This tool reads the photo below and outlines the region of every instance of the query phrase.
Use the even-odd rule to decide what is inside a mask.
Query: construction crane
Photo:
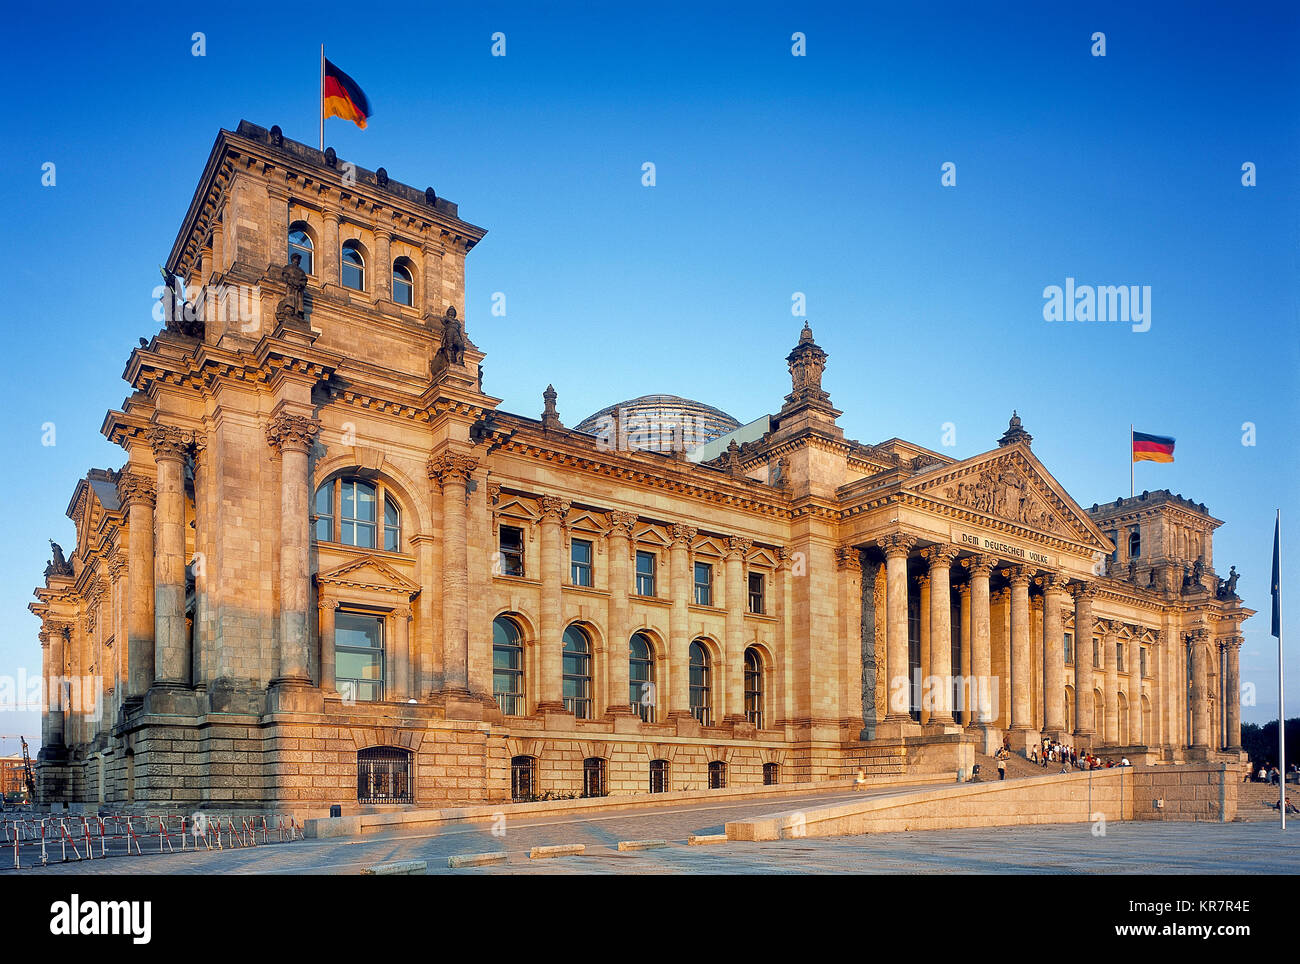
[[[23,734],[0,734],[0,740],[18,739],[21,744],[21,748],[25,783],[29,802],[35,803],[36,797],[36,788],[33,770],[27,742]]]

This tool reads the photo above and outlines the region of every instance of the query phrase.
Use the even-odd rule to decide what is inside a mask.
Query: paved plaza
[[[688,846],[689,834],[721,834],[724,822],[782,810],[861,799],[865,794],[840,792],[737,803],[696,803],[668,808],[630,808],[587,816],[555,816],[505,821],[504,828],[487,823],[329,840],[303,840],[242,850],[121,857],[23,870],[23,874],[356,874],[372,864],[403,860],[428,860],[429,873],[484,874],[864,874],[994,873],[999,874],[1291,874],[1300,866],[1300,826],[1283,834],[1274,823],[1201,823],[1109,822],[1100,836],[1087,824],[919,832]],[[448,870],[448,856],[507,851],[507,863],[470,869]],[[532,847],[579,843],[587,847],[584,855],[532,860],[527,854]],[[669,840],[667,848],[620,853],[619,840]]]

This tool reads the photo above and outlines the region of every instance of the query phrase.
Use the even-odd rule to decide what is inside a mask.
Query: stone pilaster
[[[669,664],[670,678],[668,719],[673,720],[691,720],[689,700],[689,644],[688,608],[693,588],[690,570],[690,552],[697,530],[691,526],[676,524],[670,527],[670,540],[669,557],[671,606],[669,618]]]
[[[327,597],[320,600],[318,621],[320,638],[320,687],[325,693],[337,695],[335,645],[335,615],[340,602],[336,599]]]
[[[1103,658],[1105,665],[1103,698],[1104,698],[1105,717],[1102,738],[1102,743],[1113,745],[1119,743],[1118,706],[1118,648],[1120,644],[1119,628],[1120,624],[1112,620],[1104,623],[1103,640]]]
[[[1210,732],[1208,701],[1208,665],[1209,629],[1199,628],[1191,632],[1191,672],[1192,676],[1191,701],[1192,731],[1190,745],[1192,749],[1203,752],[1209,748],[1210,740]]]
[[[157,466],[154,562],[154,687],[187,688],[191,685],[190,649],[185,616],[185,548],[184,471],[190,437],[180,429],[170,426],[155,426],[150,433],[149,439]]]
[[[725,669],[724,702],[722,723],[732,725],[745,725],[744,704],[744,616],[746,606],[745,559],[753,544],[752,540],[738,537],[729,537],[726,542],[724,565],[724,600],[725,612],[724,635],[724,661]]]
[[[605,715],[610,717],[635,715],[631,705],[629,675],[630,617],[629,597],[631,578],[629,564],[632,550],[632,540],[637,519],[635,512],[614,511],[609,514],[610,528],[607,535],[609,560],[610,618],[608,652],[608,695]]]
[[[1245,638],[1241,636],[1231,636],[1224,639],[1227,661],[1227,669],[1223,698],[1226,711],[1227,749],[1237,751],[1241,750],[1240,685],[1239,652]]]
[[[543,496],[541,500],[541,518],[539,524],[541,567],[541,601],[539,619],[540,670],[541,674],[538,709],[542,711],[563,711],[562,667],[563,643],[562,587],[564,583],[565,563],[563,556],[565,519],[571,504],[569,500],[551,496]]]
[[[862,716],[863,668],[862,654],[863,644],[863,574],[861,552],[857,546],[847,545],[835,548],[836,557],[840,643],[836,652],[840,668],[838,693],[839,715],[856,726],[859,733],[869,722]]]

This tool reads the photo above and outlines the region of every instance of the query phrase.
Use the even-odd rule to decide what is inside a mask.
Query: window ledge
[[[610,594],[608,590],[597,587],[591,587],[577,586],[570,584],[563,584],[562,589],[566,591],[589,595],[604,597],[608,597]]]
[[[662,597],[654,596],[647,596],[634,594],[630,594],[628,598],[629,602],[646,604],[664,607],[671,607],[671,601]]]
[[[724,607],[706,606],[690,603],[687,608],[692,611],[701,613],[725,616],[726,610]]]
[[[501,581],[511,584],[537,586],[541,584],[539,579],[523,576],[519,576],[500,574],[493,574],[494,581]]]
[[[364,555],[372,555],[397,561],[415,562],[415,555],[386,549],[360,547],[347,544],[331,542],[325,542],[313,539],[312,545],[319,550],[339,551],[347,554]]]
[[[753,619],[764,622],[772,623],[776,623],[777,619],[775,616],[764,613],[754,613],[747,610],[744,615],[746,619]]]

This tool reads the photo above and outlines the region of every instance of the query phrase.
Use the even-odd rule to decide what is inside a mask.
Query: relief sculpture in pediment
[[[1058,528],[1058,521],[1052,513],[1038,504],[1031,493],[1029,480],[1019,473],[1004,470],[1000,471],[990,468],[967,480],[962,480],[944,489],[945,498],[982,513],[993,515],[1029,526],[1054,531]]]

